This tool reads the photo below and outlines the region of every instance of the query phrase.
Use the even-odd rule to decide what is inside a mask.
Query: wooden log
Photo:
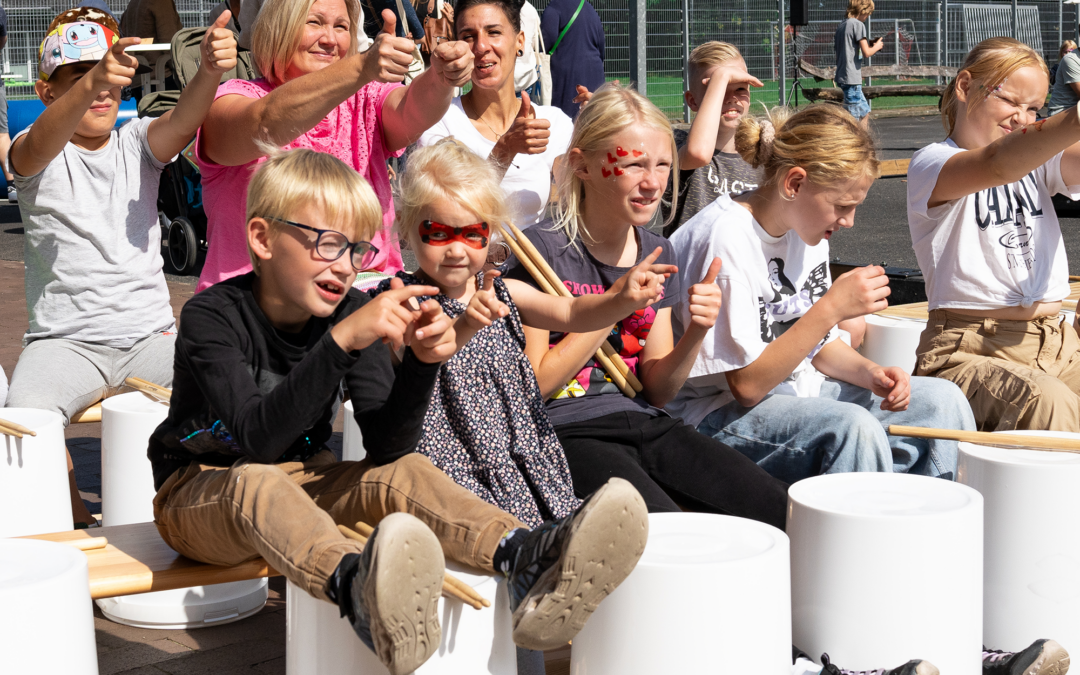
[[[887,65],[885,66],[864,66],[861,71],[863,77],[918,77],[922,78],[935,77],[945,77],[950,78],[955,77],[957,69],[952,67],[933,66]],[[836,67],[817,67],[800,58],[798,65],[799,69],[814,77],[825,80],[834,80]]]
[[[875,85],[863,87],[863,93],[867,100],[882,97],[905,96],[935,96],[939,97],[944,93],[945,85]],[[803,88],[803,92],[810,101],[822,101],[843,102],[843,91],[839,88]]]

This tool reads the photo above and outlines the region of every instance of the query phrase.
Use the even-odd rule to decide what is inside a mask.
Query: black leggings
[[[598,489],[612,477],[620,477],[632,483],[642,496],[650,512],[681,512],[673,497],[690,509],[748,518],[769,524],[781,529],[785,529],[788,485],[770,475],[741,453],[683,423],[681,419],[636,412],[618,412],[582,422],[562,424],[554,428],[564,448],[576,494],[583,498]]]

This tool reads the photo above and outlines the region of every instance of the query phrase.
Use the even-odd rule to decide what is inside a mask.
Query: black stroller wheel
[[[170,223],[168,233],[168,252],[171,264],[178,275],[189,275],[194,271],[196,263],[198,246],[196,234],[193,225],[186,217],[178,217]]]

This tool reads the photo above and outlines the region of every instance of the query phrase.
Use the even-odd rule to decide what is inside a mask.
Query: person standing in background
[[[152,37],[155,43],[169,43],[175,33],[184,28],[173,0],[131,0],[121,18],[119,25],[121,33],[126,37],[138,37],[143,38]]]
[[[17,191],[14,185],[13,176],[8,165],[8,155],[11,143],[8,126],[8,108],[5,89],[0,84],[0,162],[7,184],[8,202],[17,204]],[[0,52],[5,47],[8,39],[6,10],[0,5]],[[6,395],[6,380],[5,378],[4,387]]]
[[[861,69],[864,58],[868,59],[883,48],[884,42],[880,37],[873,41],[869,40],[865,23],[873,12],[875,8],[873,0],[849,0],[846,19],[838,25],[834,37],[834,47],[837,63],[834,81],[842,90],[844,95],[844,107],[864,128],[868,128],[870,107],[862,91],[862,76]]]
[[[520,14],[521,30],[525,36],[525,43],[515,64],[515,91],[527,91],[532,99],[541,102],[541,93],[536,85],[539,80],[537,69],[538,57],[541,47],[539,39],[540,35],[540,15],[532,4],[527,0],[522,0]]]
[[[1052,116],[1062,112],[1080,103],[1080,53],[1076,53],[1076,44],[1071,41],[1066,41],[1061,45],[1059,62],[1051,72],[1052,87],[1048,107],[1049,115]]]
[[[552,93],[551,105],[559,108],[572,119],[576,118],[580,106],[574,100],[578,95],[577,86],[580,85],[593,92],[604,84],[604,57],[605,47],[603,26],[597,12],[588,0],[553,0],[544,11],[541,20],[541,31],[545,47],[551,55]]]

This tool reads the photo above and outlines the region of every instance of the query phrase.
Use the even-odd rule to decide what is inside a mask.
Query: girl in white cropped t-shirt
[[[931,375],[955,382],[966,394],[980,429],[1080,429],[1080,345],[1074,328],[1060,316],[1061,303],[1070,293],[1065,247],[1051,198],[1057,193],[1080,199],[1080,122],[1075,108],[1049,119],[1035,121],[1048,89],[1048,73],[1042,58],[1029,47],[1009,38],[991,38],[974,47],[942,99],[942,115],[949,137],[915,153],[908,174],[908,218],[914,249],[926,280],[930,317],[918,350],[917,375]]]

